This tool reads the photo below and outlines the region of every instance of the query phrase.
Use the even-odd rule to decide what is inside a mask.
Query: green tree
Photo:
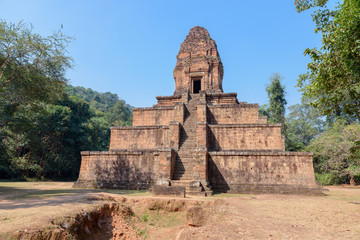
[[[280,123],[284,125],[285,123],[285,106],[287,102],[285,98],[285,88],[281,83],[281,78],[280,74],[276,73],[271,76],[270,81],[270,85],[266,86],[266,90],[268,95],[269,100],[269,104],[267,110],[265,111],[267,116],[268,116],[268,122],[271,123]]]
[[[311,61],[308,65],[308,72],[299,76],[298,85],[305,96],[312,100],[311,104],[324,114],[328,116],[327,121],[331,127],[321,136],[309,145],[308,150],[315,152],[315,171],[328,177],[327,182],[338,183],[346,182],[350,179],[354,181],[355,177],[359,175],[360,143],[359,138],[360,134],[350,134],[357,131],[358,127],[357,123],[360,119],[360,0],[345,0],[337,5],[335,9],[330,9],[326,7],[327,0],[300,0],[295,1],[298,12],[306,10],[314,7],[318,8],[312,16],[316,24],[315,33],[322,33],[322,48],[305,49],[305,54],[310,57]]]
[[[101,93],[88,89],[66,85],[65,70],[71,66],[71,58],[66,55],[66,46],[70,39],[59,32],[48,37],[43,37],[37,34],[32,33],[32,29],[23,23],[15,24],[8,24],[4,21],[0,21],[0,162],[0,178],[75,179],[78,174],[81,159],[80,152],[84,150],[108,150],[111,125],[130,125],[132,118],[132,108],[116,95],[109,92]]]
[[[356,118],[360,120],[360,0],[345,0],[334,9],[331,10],[326,7],[327,0],[300,0],[296,2],[297,10],[300,12],[313,7],[319,7],[312,16],[316,26],[315,33],[322,33],[322,46],[320,49],[314,48],[305,50],[304,54],[309,56],[311,60],[307,67],[308,72],[299,76],[298,85],[305,96],[312,99],[312,105],[319,109],[323,114],[336,116],[347,115],[351,118]]]
[[[0,99],[2,103],[2,108],[4,103],[12,105],[15,111],[18,104],[30,103],[34,101],[55,101],[62,95],[64,84],[66,83],[65,72],[67,68],[71,67],[71,58],[66,55],[66,48],[70,38],[59,32],[47,37],[43,37],[38,34],[32,32],[32,28],[21,22],[17,24],[9,23],[0,19]]]
[[[328,0],[295,0],[295,3],[297,11],[300,12],[307,10],[314,7],[325,7]]]
[[[4,143],[9,154],[9,162],[8,169],[2,169],[7,173],[8,177],[13,177],[59,179],[76,179],[80,165],[80,151],[87,150],[104,150],[99,148],[99,143],[93,132],[99,131],[98,127],[90,128],[92,114],[89,109],[89,105],[81,100],[64,96],[64,99],[60,100],[55,104],[40,103],[29,105],[21,105],[13,117],[21,121],[14,121],[12,126],[15,130],[9,131],[9,137],[5,139]]]
[[[18,171],[12,167],[17,161],[16,167],[23,165],[26,176],[30,170],[30,163],[34,154],[29,149],[39,146],[39,142],[34,131],[34,120],[41,113],[43,113],[42,103],[49,103],[54,102],[62,96],[63,88],[66,82],[65,76],[65,72],[67,68],[71,67],[71,58],[66,55],[66,48],[71,38],[63,35],[60,31],[48,37],[43,37],[33,32],[31,27],[21,22],[17,24],[9,23],[0,19],[0,152],[0,177],[6,177],[13,176],[14,172]]]
[[[108,92],[104,93],[100,93],[91,89],[90,88],[86,89],[82,87],[74,87],[70,85],[66,85],[66,92],[70,97],[79,99],[84,101],[89,104],[90,108],[89,108],[92,113],[91,117],[88,123],[88,129],[91,139],[93,146],[92,150],[107,150],[109,146],[110,134],[110,127],[115,126],[128,126],[132,124],[132,107],[123,100],[119,98],[117,94],[115,94]]]
[[[130,106],[125,103],[125,101],[117,101],[115,105],[110,108],[108,114],[106,115],[110,122],[112,126],[127,126],[132,124],[132,111]]]
[[[288,108],[289,112],[286,118],[286,132],[285,136],[286,140],[286,151],[302,151],[306,146],[310,144],[311,140],[315,139],[317,137],[324,131],[325,127],[325,121],[318,111],[310,105],[309,99],[303,99],[300,104],[293,105]]]
[[[266,104],[262,104],[264,105],[260,105],[258,111],[259,116],[264,116],[269,117],[268,114],[268,105]]]
[[[87,129],[89,136],[89,142],[91,142],[91,148],[85,149],[87,150],[100,151],[108,150],[109,148],[110,136],[110,128],[111,126],[105,117],[94,116],[92,117],[91,117],[87,124]]]
[[[360,158],[356,157],[352,157],[351,149],[354,149],[353,151],[358,151],[357,150],[353,148],[358,146],[354,143],[360,135],[360,126],[357,122],[348,126],[344,120],[339,119],[325,132],[311,143],[306,149],[306,150],[314,153],[314,165],[315,171],[319,180],[326,184],[336,184],[354,182],[355,180],[360,181]]]
[[[66,85],[66,93],[70,96],[75,96],[83,100],[89,104],[91,110],[97,118],[104,118],[104,121],[108,123],[110,127],[111,126],[128,126],[132,124],[132,107],[123,100],[118,98],[117,94],[109,93],[111,92],[101,93],[97,92],[90,89],[86,89],[82,87],[74,87],[70,85]]]

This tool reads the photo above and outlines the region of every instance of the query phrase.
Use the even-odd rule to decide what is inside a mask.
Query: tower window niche
[[[198,94],[200,92],[201,88],[201,78],[194,78],[193,81],[193,92],[194,94]]]

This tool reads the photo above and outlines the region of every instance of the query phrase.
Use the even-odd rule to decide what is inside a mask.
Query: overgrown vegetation
[[[357,123],[350,124],[348,125],[345,120],[339,119],[324,133],[309,144],[305,149],[306,150],[314,153],[314,162],[315,172],[318,173],[317,178],[327,184],[336,184],[353,182],[354,183],[360,180],[360,159],[357,157],[352,159],[350,149],[354,146],[354,142],[359,139],[360,133],[360,125]]]
[[[66,47],[72,39],[64,35],[60,31],[48,37],[44,37],[32,32],[32,28],[24,23],[13,24],[0,19],[0,178],[70,179],[76,179],[80,165],[80,151],[87,150],[106,150],[109,144],[110,126],[130,125],[132,116],[131,107],[122,100],[115,94],[107,93],[101,94],[92,90],[68,85],[65,76],[65,70],[71,67],[72,60],[66,53]]]
[[[315,0],[311,1],[307,0],[298,0],[296,3],[299,12],[315,7],[318,9],[312,14],[313,20],[316,24],[315,33],[322,33],[322,46],[320,49],[314,48],[305,50],[304,54],[310,57],[311,61],[308,65],[308,72],[299,76],[298,85],[305,96],[311,99],[311,104],[325,115],[334,116],[347,115],[360,121],[360,0],[344,0],[342,4],[339,3],[335,9],[330,9],[326,6],[327,0]]]
[[[293,105],[288,108],[289,112],[285,118],[285,145],[287,151],[305,151],[314,153],[314,167],[316,179],[324,185],[329,185],[347,183],[355,184],[360,182],[360,125],[358,121],[351,118],[347,115],[333,116],[322,116],[317,108],[313,107],[305,96],[300,104]],[[259,114],[268,115],[268,108],[266,104],[259,108]],[[277,118],[279,124],[281,118]]]
[[[309,145],[312,140],[318,137],[325,131],[326,125],[325,119],[320,115],[319,111],[310,105],[309,100],[304,98],[301,103],[289,106],[288,110],[289,112],[286,117],[285,124],[286,128],[285,141],[287,151],[300,151],[304,150],[307,145]]]
[[[290,112],[286,120],[286,148],[291,151],[310,151],[314,153],[314,166],[317,180],[325,184],[360,183],[360,86],[360,0],[344,0],[342,4],[338,3],[335,9],[328,9],[327,4],[328,0],[296,0],[295,2],[298,12],[316,8],[312,15],[314,21],[316,25],[315,32],[322,34],[322,45],[320,49],[314,48],[305,50],[304,54],[310,57],[311,61],[308,65],[308,72],[299,76],[298,86],[303,93],[303,103],[288,107]]]
[[[117,124],[126,125],[130,124],[132,116],[131,107],[122,100],[118,99],[117,95],[108,93],[102,94],[89,89],[87,91],[93,93],[94,97],[88,102],[82,99],[88,95],[69,95],[65,94],[54,103],[50,103],[40,102],[19,106],[13,116],[13,121],[8,123],[1,129],[3,134],[1,143],[2,160],[0,164],[0,174],[1,178],[18,178],[55,179],[76,179],[80,165],[80,151],[89,150],[107,150],[109,145],[110,127]],[[66,89],[76,89],[68,84]],[[108,103],[109,97],[110,95],[112,102]],[[78,94],[76,91],[68,94]],[[116,118],[119,121],[112,121]]]
[[[327,127],[325,132],[310,143],[306,149],[314,152],[314,165],[318,180],[326,184],[353,183],[360,183],[360,128],[359,124],[360,116],[360,0],[344,0],[343,3],[338,3],[335,9],[329,9],[326,4],[329,0],[299,0],[295,2],[298,13],[309,9],[317,8],[312,15],[314,21],[316,25],[315,32],[322,34],[322,45],[320,49],[314,48],[305,50],[304,54],[310,57],[311,61],[308,65],[308,72],[299,76],[298,85],[306,98],[310,99],[310,104],[327,117]]]

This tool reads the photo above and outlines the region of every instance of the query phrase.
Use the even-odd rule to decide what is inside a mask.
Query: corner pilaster
[[[172,121],[174,122],[169,122],[169,129],[170,133],[169,136],[170,148],[177,150],[179,150],[180,132],[180,123],[176,121]]]
[[[158,156],[159,168],[159,172],[158,179],[156,183],[158,185],[169,186],[170,181],[173,175],[175,163],[175,159],[176,157],[174,149],[169,152],[160,152]]]
[[[174,121],[178,122],[182,124],[184,123],[184,117],[185,111],[185,107],[183,102],[179,102],[175,104],[174,113]]]
[[[208,124],[205,122],[198,122],[196,125],[196,139],[197,149],[207,151],[208,147],[208,141],[207,143],[208,135]]]

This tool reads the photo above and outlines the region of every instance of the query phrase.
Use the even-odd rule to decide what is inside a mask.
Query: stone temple
[[[80,173],[74,187],[88,187],[130,189],[149,189],[156,185],[185,187],[187,194],[209,195],[212,191],[221,192],[250,193],[284,193],[321,194],[321,189],[315,180],[311,153],[284,151],[284,139],[281,134],[281,124],[268,124],[266,117],[258,116],[258,105],[238,101],[236,93],[224,93],[222,87],[224,70],[216,43],[205,28],[196,26],[192,28],[180,48],[173,74],[175,81],[175,90],[173,96],[157,96],[157,105],[147,108],[133,108],[133,125],[129,127],[111,127],[110,150],[101,152],[83,151]]]

